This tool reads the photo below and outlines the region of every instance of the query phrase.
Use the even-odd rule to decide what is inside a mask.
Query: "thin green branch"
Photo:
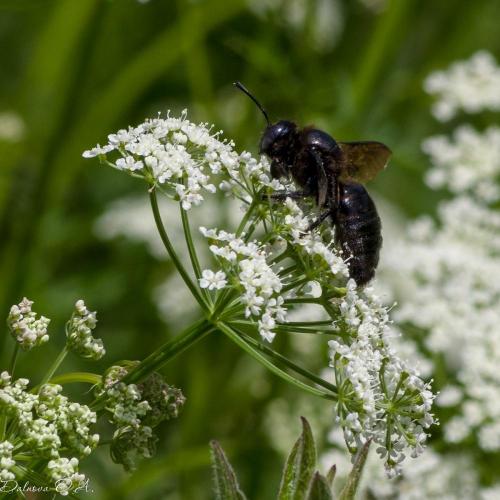
[[[50,380],[61,364],[67,355],[69,351],[67,345],[65,345],[47,372],[45,376],[42,380],[38,387],[40,388]]]
[[[153,186],[149,191],[150,200],[157,228],[163,243],[171,259],[185,283],[203,310],[208,311],[210,306],[205,302],[204,298],[200,295],[199,290],[195,285],[178,257],[172,244],[171,243],[163,223],[159,209],[156,194],[156,190]]]
[[[241,336],[246,342],[275,360],[320,386],[332,392],[332,398],[332,399],[337,399],[333,397],[338,393],[337,387],[306,369],[301,367],[282,355],[261,343],[255,339],[244,333],[240,333]]]
[[[123,382],[128,383],[136,383],[142,380],[150,374],[159,369],[168,362],[200,340],[206,335],[216,328],[213,324],[204,319],[201,319],[190,326],[182,333],[164,344],[157,349],[132,370],[124,377]]]
[[[13,353],[11,359],[8,372],[13,379],[14,376],[14,372],[18,355],[19,353],[20,346],[18,342],[16,340]]]
[[[190,228],[189,217],[186,210],[183,209],[181,205],[179,205],[185,240],[188,251],[193,269],[197,280],[199,281],[201,279],[202,275],[201,267],[199,261],[194,243],[192,237],[191,229]],[[212,302],[209,291],[205,289],[201,289],[201,292],[204,297],[204,300],[209,304],[213,303]]]
[[[319,389],[310,386],[293,377],[275,365],[257,350],[244,340],[240,334],[233,330],[230,326],[223,323],[218,323],[218,328],[236,344],[269,370],[287,382],[313,395],[323,398],[336,401],[335,395],[329,392]]]

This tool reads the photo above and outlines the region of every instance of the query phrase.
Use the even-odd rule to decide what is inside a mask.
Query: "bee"
[[[326,132],[310,127],[300,128],[293,122],[281,119],[272,125],[266,111],[255,97],[238,81],[233,84],[252,99],[265,117],[267,124],[260,141],[260,153],[266,155],[271,161],[271,176],[276,179],[290,176],[301,189],[297,191],[287,191],[274,193],[271,198],[279,200],[313,197],[319,209],[319,217],[308,227],[311,231],[329,218],[334,229],[335,243],[345,254],[350,276],[359,286],[364,285],[374,277],[382,244],[381,223],[375,204],[362,184],[374,178],[378,172],[385,168],[392,153],[390,149],[382,143],[374,141],[338,142]]]

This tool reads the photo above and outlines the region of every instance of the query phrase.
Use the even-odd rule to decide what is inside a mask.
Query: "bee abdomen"
[[[350,275],[358,285],[364,285],[373,278],[379,259],[379,254],[382,243],[381,228],[381,222],[374,203],[362,185],[354,183],[340,184],[340,196],[335,221],[335,238],[337,243],[341,248],[348,265]]]

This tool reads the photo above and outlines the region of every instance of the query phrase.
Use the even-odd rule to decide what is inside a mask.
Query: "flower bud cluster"
[[[154,455],[157,438],[153,432],[153,428],[163,421],[177,416],[185,401],[181,391],[167,384],[161,375],[154,373],[141,384],[127,384],[121,381],[134,364],[130,366],[113,366],[106,373],[101,384],[96,389],[96,396],[104,400],[106,409],[109,414],[109,420],[116,426],[111,447],[111,455],[114,461],[123,465],[128,471],[136,468],[139,458],[149,458]]]
[[[68,348],[80,356],[95,360],[101,359],[106,352],[101,339],[95,339],[92,335],[92,331],[96,326],[97,321],[96,316],[96,312],[92,312],[88,310],[83,300],[81,299],[76,302],[74,311],[71,318],[67,324],[66,329]]]
[[[12,443],[6,440],[1,442],[0,443],[0,481],[10,481],[15,479],[15,474],[11,470],[16,464],[15,460],[12,459],[12,454],[14,447]]]
[[[85,483],[86,479],[85,475],[78,472],[78,467],[79,463],[78,459],[74,457],[70,459],[64,457],[49,461],[47,467],[49,474],[55,485],[57,491],[61,496],[66,496],[77,488],[82,487]]]
[[[96,414],[86,406],[71,401],[61,394],[62,386],[47,383],[41,387],[38,393],[28,391],[29,380],[19,379],[12,381],[7,371],[0,374],[0,412],[17,423],[16,436],[19,444],[16,448],[16,453],[30,455],[39,459],[50,459],[47,472],[50,479],[67,484],[68,488],[63,487],[61,494],[67,494],[70,488],[84,480],[85,476],[77,473],[78,457],[88,456],[98,443],[99,435],[91,432],[91,427],[96,421]],[[11,477],[9,470],[14,464],[9,454],[13,450],[5,440],[0,446],[0,454],[4,457],[1,462],[3,477]]]
[[[25,298],[18,304],[12,306],[7,319],[7,324],[14,339],[18,342],[22,349],[26,351],[43,344],[49,340],[49,336],[47,330],[50,320],[42,315],[37,319],[36,314],[32,309],[33,302]]]

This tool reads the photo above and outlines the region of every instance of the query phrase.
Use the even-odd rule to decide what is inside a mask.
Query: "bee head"
[[[275,124],[271,124],[267,113],[260,103],[248,90],[244,85],[239,82],[235,82],[234,85],[251,99],[261,111],[267,123],[267,125],[260,142],[260,153],[266,155],[272,160],[271,169],[271,174],[273,178],[278,178],[289,175],[291,159],[294,155],[296,142],[297,130],[297,126],[292,122],[284,120],[279,121]]]
[[[265,129],[260,142],[260,153],[269,157],[272,161],[272,166],[271,173],[273,178],[277,178],[288,175],[290,166],[290,159],[293,155],[294,148],[296,141],[297,126],[291,121],[281,120],[276,123],[269,125]]]

